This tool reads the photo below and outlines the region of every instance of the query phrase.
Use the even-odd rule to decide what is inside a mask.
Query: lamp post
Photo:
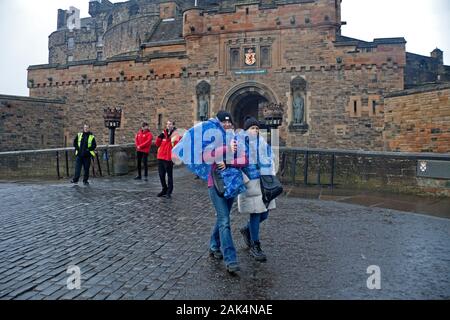
[[[281,127],[284,112],[283,107],[281,104],[271,103],[264,107],[263,111],[265,122],[266,127],[269,129],[269,133],[267,139],[270,144],[271,142],[271,133],[272,129],[277,129],[280,125]]]
[[[105,127],[109,129],[109,144],[114,146],[115,142],[115,132],[116,128],[119,128],[121,124],[122,110],[123,109],[117,108],[108,108],[104,109],[104,115]]]

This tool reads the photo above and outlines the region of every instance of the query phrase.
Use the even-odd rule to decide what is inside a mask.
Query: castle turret
[[[198,7],[192,7],[184,11],[183,18],[183,37],[185,37],[198,34],[203,32],[203,9],[202,9]]]
[[[114,6],[110,1],[106,0],[90,0],[89,7],[89,14],[93,17],[97,16],[97,15],[110,9]]]
[[[443,59],[443,51],[437,48],[435,49],[431,52],[431,57],[438,60],[440,65],[442,65],[444,64]]]
[[[59,9],[58,11],[57,28],[58,30],[62,29],[66,29],[66,28],[70,30],[76,29],[80,29],[81,25],[80,14],[80,10],[74,7],[70,7],[70,9],[68,10]]]

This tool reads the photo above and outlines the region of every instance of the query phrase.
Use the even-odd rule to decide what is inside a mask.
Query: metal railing
[[[55,169],[58,180],[64,178],[63,173],[68,179],[71,175],[70,170],[70,166],[69,162],[70,154],[74,154],[76,148],[71,147],[67,148],[60,148],[36,150],[31,150],[0,152],[0,156],[26,155],[33,154],[39,155],[40,154],[50,154],[49,157],[52,157],[51,153],[54,153],[54,157],[56,157],[56,167]],[[92,161],[91,168],[93,178],[98,176],[103,177],[103,172],[101,163],[100,158],[100,152],[103,151],[103,155],[105,159],[108,177],[111,173],[109,160],[111,152],[115,149],[128,148],[134,147],[134,144],[125,144],[123,145],[102,145],[98,146],[96,152],[95,150],[96,157],[91,160]]]
[[[330,186],[334,187],[335,183],[336,167],[336,157],[341,156],[348,156],[358,158],[358,157],[362,158],[377,157],[393,159],[414,160],[431,160],[450,161],[450,153],[420,153],[398,152],[367,151],[357,150],[327,149],[292,148],[284,147],[280,147],[280,175],[284,177],[288,166],[287,161],[287,154],[293,154],[293,160],[291,164],[290,172],[292,177],[292,183],[295,184],[296,180],[297,160],[299,155],[304,155],[304,164],[303,171],[304,179],[303,181],[304,185],[310,184],[308,173],[311,155],[317,155],[317,181],[316,185],[321,185],[321,163],[325,156],[330,158]]]

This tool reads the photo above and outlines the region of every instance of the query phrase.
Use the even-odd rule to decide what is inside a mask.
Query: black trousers
[[[161,183],[163,190],[167,192],[167,194],[171,195],[173,191],[173,169],[174,163],[171,161],[162,160],[158,160],[158,169],[161,182]],[[165,177],[167,173],[168,179],[168,184],[167,186]]]
[[[138,176],[141,177],[142,167],[142,163],[143,161],[144,169],[144,173],[145,177],[148,177],[148,154],[141,152],[138,151],[137,154],[137,160],[138,172]]]
[[[78,182],[80,178],[81,172],[81,167],[85,168],[84,169],[84,173],[83,182],[87,182],[89,179],[89,173],[91,161],[91,156],[87,157],[77,156],[76,158],[75,167],[75,171],[74,182]]]

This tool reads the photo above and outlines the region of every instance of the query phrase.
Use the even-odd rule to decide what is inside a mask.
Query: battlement
[[[339,33],[341,24],[340,15],[340,0],[225,0],[221,1],[207,0],[188,1],[176,0],[137,0],[115,3],[105,0],[91,0],[89,4],[89,13],[91,17],[81,19],[79,9],[72,7],[68,10],[59,9],[58,14],[58,29],[49,36],[49,63],[67,64],[71,62],[95,59],[101,61],[115,56],[137,54],[144,43],[171,41],[177,41],[192,35],[201,36],[213,33],[222,33],[263,30],[306,27],[328,27]]]
[[[93,17],[94,17],[100,14],[108,11],[112,9],[114,5],[114,4],[107,0],[90,0],[89,7],[89,14]]]

